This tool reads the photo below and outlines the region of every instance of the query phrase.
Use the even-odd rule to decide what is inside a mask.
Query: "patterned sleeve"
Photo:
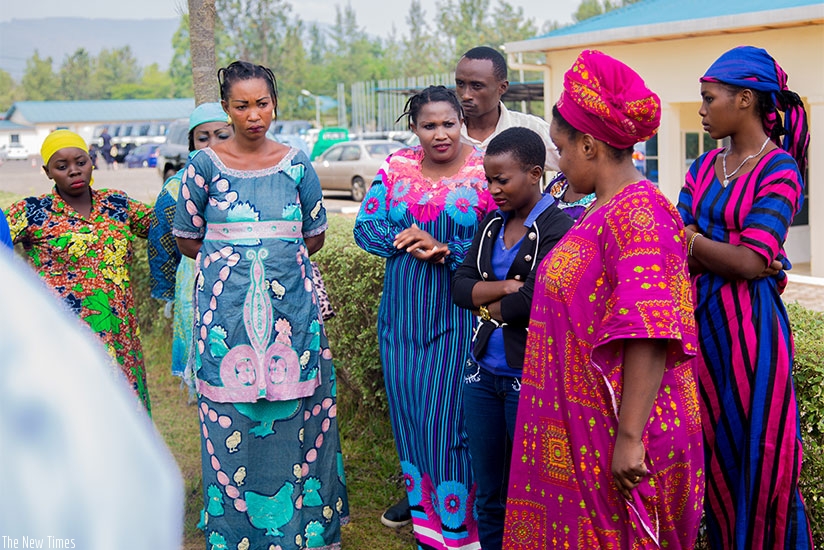
[[[181,176],[181,183],[180,194],[176,207],[172,231],[174,236],[186,239],[201,240],[205,237],[205,212],[208,200],[209,186],[212,177],[208,156],[199,151],[195,151],[189,158]]]
[[[694,161],[686,175],[685,180],[685,184],[680,191],[677,209],[682,219],[685,226],[698,223],[693,214],[693,194],[695,185],[698,162],[706,157],[700,159]]]
[[[471,187],[462,188],[456,192],[456,196],[470,199],[474,201],[474,214],[478,223],[497,208],[487,187],[486,177],[483,167],[483,153],[479,151],[477,166],[467,175],[471,182]],[[446,242],[451,253],[445,258],[445,265],[453,272],[458,269],[466,257],[472,245],[473,237],[464,238],[456,236]],[[447,197],[447,209],[451,207]]]
[[[319,235],[325,232],[327,228],[327,213],[324,205],[320,181],[310,161],[303,152],[298,152],[295,158],[293,168],[300,165],[302,174],[298,187],[302,211],[303,229],[303,234],[305,238]]]
[[[353,232],[355,241],[360,248],[372,254],[388,258],[400,253],[393,244],[395,236],[403,229],[390,221],[388,215],[388,195],[387,186],[389,165],[388,158],[381,168],[361,204],[355,223]]]
[[[151,297],[168,301],[174,301],[176,271],[181,257],[172,232],[172,227],[175,213],[176,201],[172,194],[179,194],[180,182],[179,176],[175,175],[168,179],[162,188],[155,203],[154,209],[157,222],[150,227],[148,237],[148,251],[151,280]]]
[[[10,239],[13,244],[21,243],[25,243],[27,239],[27,231],[29,224],[27,209],[27,204],[29,200],[35,200],[32,198],[13,203],[6,212],[6,217],[8,222],[10,233]]]
[[[129,198],[129,223],[131,231],[136,237],[143,238],[147,238],[151,225],[155,224],[156,217],[151,207],[137,200]]]
[[[631,338],[671,339],[667,365],[678,363],[696,354],[696,334],[690,281],[688,271],[683,226],[676,211],[664,196],[650,185],[648,189],[641,188],[628,194],[618,200],[607,215],[603,236],[606,282],[612,290],[607,300],[607,308],[597,340],[597,351],[593,349],[593,361],[603,365],[609,360],[607,354],[615,349],[605,344]]]
[[[782,251],[784,243],[794,216],[800,210],[803,200],[803,184],[795,161],[788,154],[779,154],[765,169],[760,178],[758,190],[751,209],[744,219],[743,228],[740,237],[740,243],[763,257],[767,264],[778,258]]]
[[[4,245],[9,248],[13,248],[13,244],[12,241],[9,227],[6,219],[4,213],[0,209],[0,245]]]

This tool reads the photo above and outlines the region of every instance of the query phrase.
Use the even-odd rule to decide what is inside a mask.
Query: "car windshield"
[[[380,158],[382,159],[386,157],[391,153],[401,148],[401,144],[379,143],[381,144],[371,144],[366,147],[368,153],[371,157],[376,158]]]

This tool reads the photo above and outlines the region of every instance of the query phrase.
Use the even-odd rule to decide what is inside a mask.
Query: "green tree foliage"
[[[181,98],[186,97],[192,97],[194,93],[193,86],[189,36],[189,17],[188,13],[184,13],[181,17],[179,25],[172,38],[172,49],[173,53],[168,72],[173,84],[173,97]]]
[[[153,64],[142,71],[142,77],[140,81],[136,83],[127,83],[116,86],[111,90],[111,99],[141,99],[174,98],[174,82],[167,71],[161,71],[157,64]]]
[[[640,0],[582,0],[573,16],[574,22],[579,22],[637,2]]]
[[[52,100],[60,98],[56,87],[58,80],[53,70],[53,63],[51,57],[41,58],[37,49],[32,57],[27,60],[25,72],[21,83],[26,99],[33,101]]]
[[[122,48],[111,50],[103,49],[97,58],[94,74],[95,81],[100,90],[97,98],[104,99],[122,97],[124,87],[139,85],[141,77],[141,70],[128,45]]]
[[[429,19],[419,0],[412,0],[406,20],[409,30],[408,34],[402,39],[400,46],[400,61],[404,77],[410,77],[439,73],[455,68],[447,66],[446,60],[442,58],[442,50],[444,46],[439,41],[428,24]]]
[[[474,46],[486,45],[500,50],[505,42],[523,40],[537,35],[537,28],[532,19],[524,19],[523,9],[514,7],[504,0],[499,0],[494,10],[490,10],[490,0],[446,0],[444,4],[439,4],[440,10],[437,16],[438,35],[448,37],[443,49],[443,64],[453,70],[459,56]]]
[[[9,73],[1,69],[0,70],[0,112],[6,113],[14,102],[23,98],[23,91],[21,87],[17,85]]]
[[[60,92],[63,99],[72,100],[82,100],[97,98],[98,91],[92,78],[93,70],[93,59],[85,49],[80,48],[71,55],[65,58],[59,70]]]

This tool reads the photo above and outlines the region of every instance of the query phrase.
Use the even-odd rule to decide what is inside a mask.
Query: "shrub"
[[[796,348],[794,374],[804,449],[803,454],[804,461],[800,481],[801,491],[807,506],[814,540],[817,546],[824,544],[824,462],[824,313],[808,310],[797,304],[790,304],[788,308],[792,324]]]
[[[377,313],[383,284],[384,260],[365,252],[355,244],[352,234],[355,218],[341,215],[329,216],[330,227],[327,232],[325,245],[313,258],[320,266],[325,286],[336,315],[325,323],[339,377],[354,395],[355,401],[367,406],[386,410],[386,396],[378,350],[377,331]]]

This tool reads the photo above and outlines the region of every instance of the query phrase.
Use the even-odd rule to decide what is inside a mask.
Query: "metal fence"
[[[433,85],[454,86],[454,72],[414,77],[357,82],[351,86],[351,130],[356,133],[373,132],[383,132],[407,130],[405,121],[395,122],[404,111],[404,107],[409,97],[417,90]],[[339,98],[343,97],[341,85],[338,90]],[[341,109],[342,114],[345,121],[345,109]]]

